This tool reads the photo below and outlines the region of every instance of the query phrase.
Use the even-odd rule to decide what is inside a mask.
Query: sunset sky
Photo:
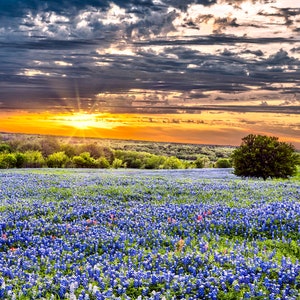
[[[293,143],[300,150],[300,6],[297,0],[192,0],[91,0],[81,1],[55,0],[49,1],[27,0],[0,0],[0,132],[12,132],[60,135],[73,135],[112,138],[206,144],[239,145],[242,137],[250,133],[278,136],[282,140]]]

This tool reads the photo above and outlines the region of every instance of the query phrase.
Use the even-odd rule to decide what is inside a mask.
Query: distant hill
[[[228,158],[236,147],[230,146],[209,145],[191,144],[154,142],[144,141],[124,140],[93,138],[70,137],[60,136],[51,136],[28,134],[6,133],[0,131],[0,141],[4,141],[22,140],[23,143],[38,143],[46,138],[55,140],[61,143],[66,143],[74,145],[91,144],[97,144],[104,147],[108,147],[114,150],[125,150],[130,151],[145,152],[158,155],[170,156],[174,156],[180,159],[194,161],[201,155],[208,157],[211,162],[215,162],[220,158]]]

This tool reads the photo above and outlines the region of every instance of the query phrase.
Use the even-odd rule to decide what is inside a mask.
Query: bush
[[[252,177],[260,177],[264,179],[271,178],[288,178],[296,173],[296,166],[298,162],[298,158],[293,145],[283,142],[279,142],[277,137],[272,137],[250,134],[242,139],[242,143],[240,147],[235,150],[232,155],[232,159],[234,168],[234,174],[239,176]]]
[[[64,168],[68,162],[69,161],[69,157],[64,153],[66,152],[55,152],[57,153],[50,154],[47,159],[47,166],[51,168]]]
[[[99,168],[109,168],[110,166],[110,164],[108,160],[104,157],[100,157],[97,161],[97,164]]]
[[[15,152],[17,153],[14,153],[16,160],[16,166],[17,168],[21,168],[24,167],[25,161],[26,159],[25,154],[19,152]]]
[[[0,169],[4,169],[17,167],[16,166],[17,160],[14,154],[6,153],[1,153],[0,156]]]
[[[116,169],[123,167],[124,167],[124,164],[122,160],[117,158],[115,158],[112,164],[112,167]]]
[[[194,166],[194,168],[205,168],[209,166],[210,162],[209,158],[206,156],[200,155],[202,156],[198,156],[196,160],[193,162]]]
[[[82,153],[87,152],[89,153],[92,158],[96,159],[102,156],[102,150],[100,146],[96,143],[90,143],[88,144],[84,144],[80,146],[80,150]]]
[[[161,169],[164,162],[165,162],[166,158],[167,157],[155,155],[152,155],[146,159],[144,167],[146,169]]]
[[[9,153],[11,152],[11,148],[10,145],[9,145],[5,143],[0,143],[0,153]]]
[[[31,151],[26,151],[24,154],[24,165],[22,166],[29,168],[36,168],[45,167],[46,165],[45,159],[40,151],[33,151],[29,150]]]
[[[41,149],[42,154],[46,157],[56,152],[60,151],[60,145],[56,138],[50,137],[46,137],[48,138],[45,138],[40,141]]]
[[[147,159],[151,157],[151,154],[143,152],[132,151],[116,150],[115,153],[115,157],[122,160],[125,165],[126,163],[126,167],[129,168],[144,168],[146,163]]]
[[[79,152],[77,153],[77,150],[75,146],[70,144],[61,144],[60,147],[60,151],[64,152],[69,158],[73,158],[76,154],[81,153]]]
[[[80,168],[97,168],[98,166],[97,160],[96,160],[92,157],[91,157],[89,152],[83,152],[78,156],[74,156],[72,160],[73,163],[75,167]]]
[[[230,160],[225,158],[222,158],[218,159],[215,165],[216,168],[231,168],[232,166]]]
[[[171,156],[172,157],[168,157],[165,161],[162,166],[163,169],[184,169],[184,165],[177,157]]]

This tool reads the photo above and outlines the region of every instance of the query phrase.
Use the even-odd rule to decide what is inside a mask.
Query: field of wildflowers
[[[0,177],[0,299],[180,299],[299,299],[300,281],[300,184],[296,181],[241,180],[232,175],[228,169],[169,171],[95,170],[21,170],[1,170]]]

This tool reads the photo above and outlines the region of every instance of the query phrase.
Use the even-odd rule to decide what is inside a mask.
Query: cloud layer
[[[175,0],[85,1],[38,1],[34,0],[10,1],[0,0],[0,109],[76,110],[81,109],[93,112],[136,112],[167,113],[198,112],[208,108],[238,111],[254,111],[292,113],[299,113],[300,95],[300,10],[294,0],[255,1],[193,0]]]

